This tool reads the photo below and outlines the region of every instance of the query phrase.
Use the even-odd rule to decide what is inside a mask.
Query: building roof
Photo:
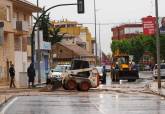
[[[122,24],[118,26],[112,28],[111,31],[115,31],[114,30],[128,27],[140,27],[144,26],[140,23],[141,24],[137,23],[132,23],[130,24]]]
[[[79,56],[84,57],[93,57],[94,55],[90,53],[86,50],[77,45],[73,44],[59,43],[57,43],[68,49],[73,51],[73,52]]]
[[[26,8],[33,12],[37,12],[43,10],[39,7],[38,7],[30,2],[29,2],[26,0],[10,0],[12,1],[14,6],[18,6],[22,8]]]

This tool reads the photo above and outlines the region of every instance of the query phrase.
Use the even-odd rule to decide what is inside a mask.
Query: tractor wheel
[[[77,84],[75,80],[71,79],[69,79],[69,81],[68,79],[64,85],[65,88],[69,90],[75,90],[77,88]]]
[[[79,87],[80,91],[88,91],[90,88],[90,82],[88,81],[82,81],[81,83],[80,81]]]

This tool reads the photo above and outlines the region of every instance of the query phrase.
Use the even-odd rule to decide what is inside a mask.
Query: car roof
[[[165,65],[165,63],[160,63],[160,65]],[[156,63],[155,65],[157,65]]]
[[[69,64],[59,64],[56,66],[72,66]]]

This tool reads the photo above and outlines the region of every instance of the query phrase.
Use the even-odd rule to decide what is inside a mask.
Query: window
[[[6,19],[7,21],[11,21],[11,7],[9,6],[7,6],[7,10],[6,11],[7,15],[5,16],[7,16]]]

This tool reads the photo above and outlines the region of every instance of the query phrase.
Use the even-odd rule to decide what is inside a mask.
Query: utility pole
[[[37,49],[37,54],[36,52],[37,56],[37,59],[36,57],[37,62],[38,72],[38,83],[41,83],[41,73],[40,64],[41,58],[40,45],[40,37],[39,26],[38,24],[37,31],[37,44],[38,42]],[[39,7],[39,0],[37,0],[37,7]],[[39,12],[37,12],[37,20],[39,17]]]
[[[100,52],[100,66],[102,62],[102,54],[101,41],[101,27],[99,22],[99,40]]]
[[[96,21],[96,4],[95,0],[94,1],[94,13],[95,25],[95,47],[96,59],[95,57],[96,61],[96,66],[97,64],[97,33],[96,26],[97,28]]]
[[[158,11],[158,0],[155,0],[155,7],[156,21],[156,40],[157,54],[157,61],[158,71],[158,75],[157,80],[158,78],[158,88],[160,89],[161,88],[161,84],[160,73],[160,44],[159,31],[159,27],[158,18],[159,20]]]

